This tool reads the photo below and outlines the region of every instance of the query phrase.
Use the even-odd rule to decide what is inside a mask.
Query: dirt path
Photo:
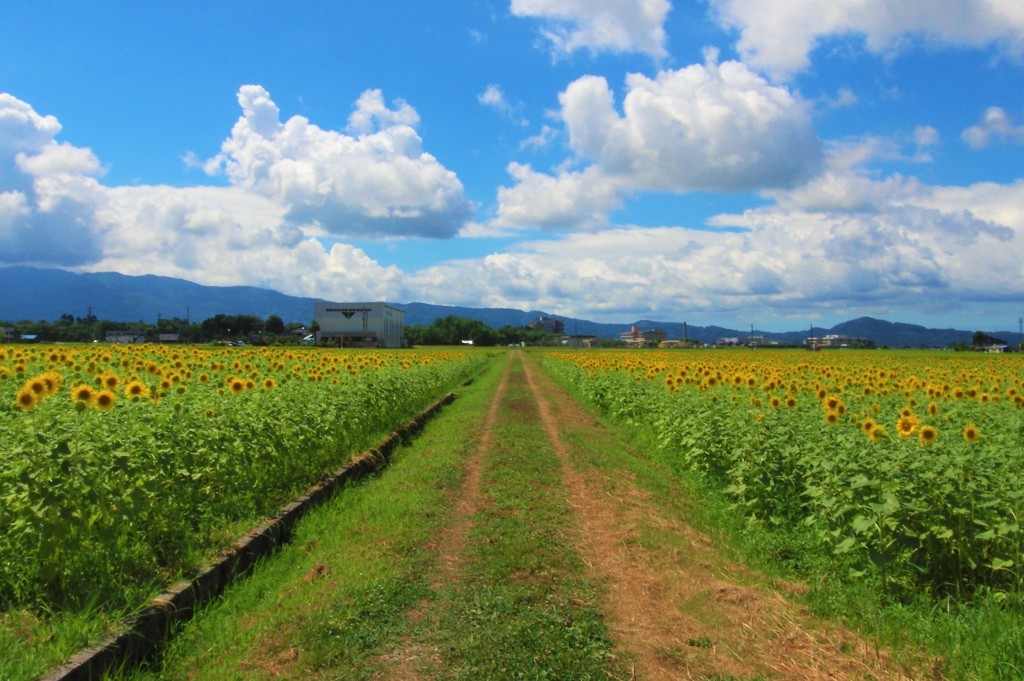
[[[619,653],[632,663],[632,679],[801,680],[907,679],[888,657],[840,626],[819,623],[791,598],[800,585],[767,585],[765,580],[718,554],[709,540],[689,526],[676,507],[647,492],[623,465],[596,466],[591,460],[599,449],[621,452],[627,445],[591,418],[576,401],[535,366],[536,359],[514,351],[491,403],[475,451],[466,463],[465,478],[452,520],[437,541],[438,569],[430,584],[436,592],[457,581],[472,520],[481,507],[481,467],[493,444],[495,424],[505,402],[506,387],[510,381],[525,381],[536,406],[537,414],[558,460],[580,538],[577,550],[603,593],[601,609]],[[398,643],[385,657],[376,659],[377,678],[411,681],[432,676],[427,670],[442,668],[441,652],[411,638]],[[409,615],[413,622],[435,620],[444,603],[435,599]],[[522,362],[523,371],[509,371],[513,365]]]
[[[584,538],[581,554],[608,590],[604,610],[614,638],[635,661],[635,678],[652,680],[733,678],[800,679],[908,679],[881,653],[843,628],[815,623],[804,609],[790,601],[783,592],[750,586],[757,577],[715,555],[708,540],[660,507],[621,471],[614,478],[592,471],[577,471],[572,462],[586,457],[586,449],[566,443],[570,439],[580,443],[607,435],[562,388],[538,371],[530,359],[524,360],[525,375],[537,402],[546,431],[561,460],[563,473]],[[643,537],[668,537],[663,543]]]

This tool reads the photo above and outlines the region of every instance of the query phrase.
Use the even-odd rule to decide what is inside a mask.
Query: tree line
[[[504,345],[525,343],[529,345],[551,344],[560,336],[546,333],[542,330],[524,327],[507,326],[497,329],[491,327],[480,321],[454,316],[435,319],[430,325],[415,325],[405,327],[405,337],[409,345],[458,345],[466,341],[472,341],[473,345],[486,346]]]
[[[254,315],[232,315],[220,314],[197,323],[176,317],[159,319],[156,323],[136,322],[120,322],[98,319],[94,316],[76,317],[70,314],[65,314],[55,321],[36,321],[0,322],[0,326],[18,338],[32,337],[41,342],[81,342],[104,341],[109,333],[115,333],[143,338],[146,342],[157,342],[161,335],[176,334],[181,343],[197,343],[217,341],[244,341],[252,344],[299,343],[302,337],[290,333],[293,329],[305,328],[301,323],[285,323],[280,316],[272,315],[265,318]]]
[[[298,323],[285,323],[280,316],[232,315],[220,314],[197,323],[176,317],[159,319],[156,323],[100,320],[94,316],[78,317],[64,313],[57,321],[36,321],[0,322],[0,326],[13,333],[14,338],[34,337],[38,342],[81,342],[104,341],[110,333],[139,337],[148,342],[158,342],[162,335],[176,334],[180,343],[197,343],[240,340],[250,344],[278,344],[301,343],[302,336],[290,332],[308,327]],[[526,343],[530,345],[552,344],[559,337],[539,329],[509,326],[497,330],[480,321],[453,316],[435,319],[431,324],[407,326],[404,331],[408,345],[457,345],[470,340],[474,345],[490,346]],[[314,322],[308,329],[317,330]]]

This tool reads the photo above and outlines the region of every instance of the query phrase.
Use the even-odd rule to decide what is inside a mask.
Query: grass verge
[[[172,640],[159,661],[122,678],[141,679],[294,679],[323,678],[368,679],[374,674],[369,661],[385,642],[408,626],[408,610],[430,594],[427,577],[435,560],[429,544],[442,524],[462,479],[462,462],[471,447],[464,434],[478,425],[500,372],[496,363],[435,418],[412,445],[397,449],[387,470],[347,487],[324,506],[310,513],[296,526],[291,543],[256,568],[251,576],[229,588],[221,598],[206,608]]]

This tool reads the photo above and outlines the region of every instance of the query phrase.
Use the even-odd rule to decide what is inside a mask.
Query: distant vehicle
[[[307,344],[312,344],[315,342],[315,338],[313,334],[311,334],[302,338],[302,343]]]

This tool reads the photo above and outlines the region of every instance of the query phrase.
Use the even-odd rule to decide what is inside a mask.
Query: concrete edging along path
[[[401,441],[418,433],[429,419],[457,396],[449,393],[394,431],[375,448],[364,451],[345,465],[310,488],[308,492],[283,508],[273,517],[261,523],[220,554],[217,560],[201,569],[192,580],[176,584],[155,598],[137,615],[127,622],[125,631],[77,653],[69,661],[42,677],[40,681],[86,681],[100,678],[107,670],[134,664],[155,650],[164,642],[176,623],[187,621],[199,606],[222,593],[233,579],[248,572],[258,560],[267,556],[288,540],[295,525],[302,516],[331,497],[333,493],[345,483],[358,479],[383,467]]]

